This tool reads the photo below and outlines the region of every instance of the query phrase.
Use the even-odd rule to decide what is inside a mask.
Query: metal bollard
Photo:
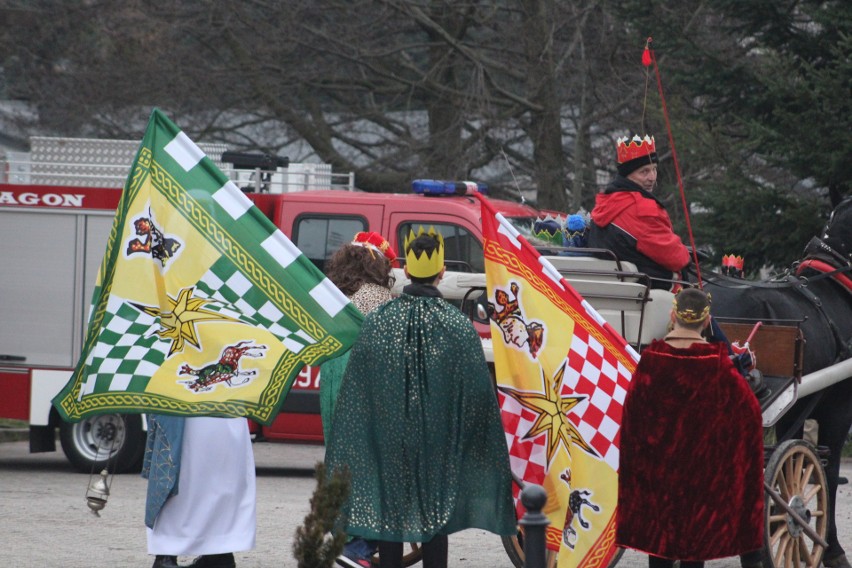
[[[525,559],[524,568],[546,568],[545,528],[550,524],[546,515],[541,512],[547,500],[547,494],[542,486],[533,484],[525,484],[520,496],[521,501],[527,511],[519,522],[524,529],[524,536],[523,547]]]

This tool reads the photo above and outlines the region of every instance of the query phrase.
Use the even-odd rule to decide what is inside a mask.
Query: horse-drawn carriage
[[[852,198],[847,198],[836,206],[822,234],[807,244],[802,259],[793,264],[790,270],[773,279],[756,282],[709,274],[704,277],[704,289],[712,294],[712,314],[719,320],[745,318],[783,325],[793,322],[802,332],[801,371],[794,367],[791,374],[802,379],[795,381],[790,409],[780,413],[786,406],[780,401],[766,411],[779,414],[773,428],[778,443],[765,463],[767,484],[780,494],[781,501],[767,491],[772,500],[767,508],[764,565],[770,559],[775,566],[806,565],[816,567],[821,562],[829,568],[849,568],[849,563],[838,540],[834,513],[842,450],[852,425],[852,367],[852,282],[847,275],[852,269]],[[818,451],[801,439],[803,422],[810,417],[819,425]],[[768,356],[758,356],[758,367],[768,365],[781,356],[778,351],[769,351]],[[778,340],[787,358],[797,348],[788,340]],[[789,378],[791,369],[778,369],[779,376]],[[825,539],[824,545],[815,536]]]
[[[749,342],[761,371],[762,383],[754,385],[762,409],[763,425],[767,432],[768,443],[764,447],[764,463],[765,511],[763,565],[790,568],[800,565],[817,568],[827,545],[826,539],[829,518],[828,489],[823,461],[828,449],[818,450],[808,440],[780,436],[773,428],[785,414],[792,409],[797,400],[802,377],[804,341],[799,321],[749,322],[723,319],[717,321],[729,340],[744,344],[751,333],[752,325],[769,324],[760,326]]]
[[[830,454],[828,448],[815,446],[797,435],[803,422],[813,411],[812,405],[795,406],[799,399],[827,386],[827,382],[813,375],[802,390],[806,338],[803,333],[804,319],[785,319],[717,317],[717,322],[729,341],[744,344],[748,338],[760,372],[752,375],[762,380],[754,386],[761,405],[767,443],[764,450],[765,476],[765,544],[761,556],[764,567],[792,568],[796,566],[817,568],[828,545],[827,538],[831,519],[830,492],[823,464]],[[651,289],[643,275],[628,263],[582,257],[550,257],[549,259],[607,321],[637,348],[664,334],[671,307],[671,293]],[[504,539],[504,547],[516,567],[524,566],[523,539]],[[550,552],[547,563],[555,566],[557,556]],[[785,427],[782,433],[775,428],[783,419]],[[738,287],[744,286],[743,280],[731,283]],[[840,370],[839,375],[848,376],[852,373]],[[618,554],[611,565],[619,560]]]
[[[766,568],[848,566],[837,536],[834,513],[841,452],[852,423],[852,379],[852,320],[852,281],[846,276],[852,267],[852,199],[848,199],[836,208],[822,236],[809,242],[804,257],[789,272],[771,280],[755,282],[704,272],[703,288],[712,294],[712,314],[729,341],[744,343],[748,337],[762,376],[762,385],[754,385],[761,405],[767,443],[764,448],[765,538],[761,561]],[[664,335],[671,307],[671,294],[649,288],[647,281],[632,265],[612,259],[563,256],[547,258],[610,324],[638,350],[651,339]],[[523,566],[522,534],[520,539],[504,539],[506,550],[516,566]],[[808,418],[815,418],[819,425],[819,442],[804,440],[802,427]],[[549,555],[549,562],[555,565],[555,554]]]
[[[849,568],[837,538],[834,511],[841,453],[852,424],[852,380],[852,321],[852,281],[843,275],[852,269],[852,198],[837,207],[823,235],[808,245],[805,259],[795,264],[793,271],[771,281],[753,282],[702,271],[704,289],[712,294],[712,313],[729,340],[744,343],[758,322],[762,324],[749,342],[765,384],[756,393],[761,404],[767,443],[764,449],[765,512],[762,563],[765,568],[818,568],[821,563],[831,568]],[[651,289],[648,279],[632,265],[610,258],[587,256],[553,256],[547,258],[577,290],[636,349],[664,335],[672,303],[671,293]],[[449,273],[445,297],[462,301],[462,307],[476,320],[475,298],[485,289],[484,274]],[[504,546],[515,567],[524,564],[523,535],[519,531],[518,537],[504,538]],[[803,439],[802,427],[808,417],[819,422],[819,446]],[[408,565],[420,559],[416,544],[406,559]],[[555,567],[557,555],[548,552],[548,564]],[[619,561],[619,552],[610,565]],[[816,256],[819,263],[809,263]]]

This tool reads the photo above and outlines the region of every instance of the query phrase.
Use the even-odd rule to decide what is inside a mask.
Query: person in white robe
[[[199,556],[190,566],[197,568],[231,568],[235,566],[234,552],[254,550],[256,533],[256,500],[255,467],[247,421],[239,418],[149,416],[149,433],[143,474],[149,481],[146,517],[148,553],[156,556],[153,568],[174,568],[178,566],[177,556]]]

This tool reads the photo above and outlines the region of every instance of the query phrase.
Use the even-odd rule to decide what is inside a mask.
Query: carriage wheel
[[[504,549],[515,568],[523,568],[525,563],[525,556],[523,548],[523,533],[519,530],[517,536],[502,536],[501,538]],[[557,559],[557,552],[547,549],[545,558],[546,568],[555,568]]]
[[[421,547],[420,543],[408,543],[409,550],[404,552],[402,560],[405,567],[411,566],[421,561],[422,555]],[[377,552],[371,559],[372,566],[379,566],[379,556]]]
[[[520,530],[517,535],[509,537],[505,536],[501,537],[505,552],[506,552],[515,568],[524,568],[525,556],[523,549],[523,534]],[[557,559],[558,555],[555,551],[547,550],[545,559],[547,568],[554,568],[557,564]],[[618,547],[614,556],[610,562],[607,568],[613,568],[624,553],[624,549]]]
[[[765,480],[798,515],[808,523],[821,538],[825,539],[828,519],[828,493],[824,469],[813,447],[803,440],[788,440],[777,447],[770,457],[765,469]],[[763,563],[766,568],[818,568],[824,551],[824,547],[814,541],[788,513],[776,503],[767,491],[764,498],[766,515],[765,520]]]

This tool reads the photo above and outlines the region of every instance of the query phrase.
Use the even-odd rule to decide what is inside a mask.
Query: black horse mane
[[[843,198],[838,202],[833,205],[833,209],[832,214],[829,220],[829,224],[831,224],[832,220],[831,218],[836,214],[844,210],[849,207],[852,203],[852,194]]]
[[[830,215],[820,240],[826,246],[835,251],[837,255],[846,259],[847,263],[852,263],[852,229],[850,226],[852,223],[848,220],[845,222],[841,221],[847,214],[849,209],[852,208],[852,196],[848,196],[841,201],[833,210]]]

